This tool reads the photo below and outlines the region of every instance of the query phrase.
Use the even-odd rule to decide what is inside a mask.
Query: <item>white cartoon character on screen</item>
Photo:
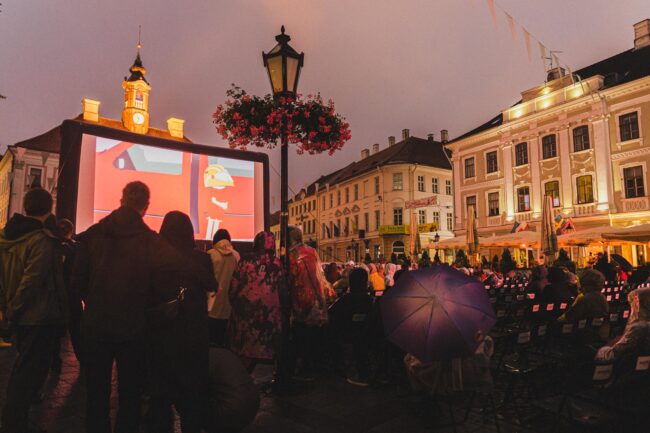
[[[204,186],[207,188],[212,188],[217,190],[221,190],[227,187],[231,187],[235,186],[233,179],[226,168],[219,164],[211,164],[204,170]],[[208,216],[208,223],[206,233],[206,240],[211,240],[218,229],[222,220]],[[228,201],[219,201],[217,197],[213,196],[212,195],[211,200],[212,203],[225,211],[228,209]]]

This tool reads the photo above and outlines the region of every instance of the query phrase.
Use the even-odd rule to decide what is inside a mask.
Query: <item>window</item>
[[[497,154],[496,150],[491,152],[487,152],[486,155],[486,169],[487,173],[491,173],[499,171],[498,170],[498,165]]]
[[[433,220],[432,220],[436,227],[436,229],[439,229],[440,225],[440,212],[438,211],[433,211]]]
[[[496,216],[500,215],[499,202],[499,192],[492,192],[488,194],[488,208],[489,216]]]
[[[556,157],[557,155],[556,137],[553,133],[552,135],[547,135],[542,138],[542,155],[543,159],[547,159]]]
[[[426,222],[426,211],[424,210],[418,210],[418,224],[425,224]]]
[[[322,223],[321,234],[321,238],[325,239],[326,238],[327,238],[327,227],[325,223]]]
[[[453,230],[453,214],[451,213],[447,213],[446,217],[447,229],[448,230],[450,231]]]
[[[445,183],[445,189],[446,195],[452,195],[452,185],[451,180],[446,180]]]
[[[527,143],[523,142],[525,143],[520,143],[515,146],[515,165],[518,166],[528,164],[528,150]]]
[[[517,189],[517,204],[518,212],[525,212],[530,211],[531,207],[530,206],[530,196],[529,187],[521,187]]]
[[[355,215],[354,214],[353,225],[352,230],[353,228],[353,233],[358,233],[359,227],[359,214]]]
[[[381,225],[381,215],[380,210],[376,210],[375,213],[375,229],[378,231]]]
[[[341,225],[341,221],[339,218],[335,227],[336,236],[339,237],[341,236],[342,229]]]
[[[467,213],[469,213],[469,209],[472,208],[473,208],[475,217],[476,215],[477,210],[476,201],[476,196],[470,196],[466,197],[466,205]]]
[[[29,170],[28,179],[28,184],[30,188],[38,188],[42,187],[42,171],[44,171],[40,168],[31,167]]]
[[[545,196],[551,196],[552,198],[553,207],[559,207],[560,205],[559,181],[551,181],[544,184],[544,190]]]
[[[639,137],[638,113],[636,112],[631,113],[619,116],[619,121],[620,141],[626,141],[640,138]]]
[[[340,205],[341,203],[341,191],[339,190],[337,190],[337,205]]]
[[[347,236],[350,234],[351,229],[350,225],[350,221],[349,217],[346,217],[345,220],[344,231],[344,235]]]
[[[322,196],[322,209],[325,209],[326,207],[326,196]]]
[[[474,159],[475,158],[471,157],[470,158],[466,158],[464,161],[464,177],[467,178],[471,178],[475,177],[475,168]]]
[[[393,173],[393,190],[395,191],[399,191],[403,190],[403,182],[402,173]]]
[[[394,208],[393,211],[393,224],[396,225],[402,225],[403,223],[403,212],[402,208]]]
[[[624,174],[625,196],[626,198],[630,198],[641,197],[645,195],[644,189],[643,168],[642,166],[635,166],[635,167],[624,168]]]
[[[349,188],[347,186],[345,189],[345,203],[348,203],[350,198],[349,192]]]
[[[369,221],[369,213],[364,213],[364,228],[367,232],[368,231],[370,230]]]
[[[434,177],[432,179],[432,193],[438,194],[438,178]]]
[[[577,204],[591,203],[594,201],[593,196],[592,175],[584,175],[576,178],[576,179]]]
[[[374,185],[375,195],[380,194],[380,183],[379,178],[378,176],[374,178]]]
[[[359,186],[360,185],[356,184],[354,186],[354,200],[358,200],[359,198]]]
[[[589,131],[588,126],[584,125],[573,129],[573,144],[574,152],[578,152],[589,149],[590,147],[589,135]]]
[[[418,191],[421,192],[425,192],[425,180],[424,176],[417,176],[417,181]]]

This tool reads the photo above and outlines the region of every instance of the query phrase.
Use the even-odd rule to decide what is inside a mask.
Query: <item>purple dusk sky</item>
[[[251,0],[243,1],[77,0],[4,0],[0,14],[0,93],[8,98],[0,101],[0,153],[8,145],[42,133],[81,112],[81,97],[99,99],[101,116],[120,119],[122,96],[121,82],[135,56],[139,23],[142,27],[142,57],[152,89],[150,101],[151,126],[164,128],[167,117],[185,118],[186,135],[195,142],[223,146],[211,123],[211,115],[232,82],[254,94],[270,92],[260,53],[270,49],[283,23],[295,49],[306,54],[299,88],[305,94],[318,92],[335,101],[337,109],[351,124],[352,140],[335,156],[299,156],[290,150],[290,187],[296,191],[315,178],[359,158],[360,150],[378,142],[384,149],[389,135],[400,137],[403,127],[420,137],[447,128],[452,138],[487,120],[519,99],[519,92],[542,83],[546,75],[534,40],[532,61],[528,60],[520,26],[514,42],[504,15],[498,10],[498,25],[495,29],[485,0]],[[551,50],[562,50],[561,61],[574,70],[633,47],[633,24],[650,16],[648,0],[525,0],[497,0],[497,5],[508,12]],[[279,150],[270,151],[272,182],[272,208],[278,208]]]

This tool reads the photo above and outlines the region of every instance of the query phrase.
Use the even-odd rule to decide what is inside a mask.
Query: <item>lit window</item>
[[[592,175],[584,175],[576,178],[576,182],[577,204],[591,203],[594,201],[593,194]]]
[[[559,181],[551,181],[544,184],[545,196],[551,196],[552,198],[553,207],[560,207],[560,200]]]

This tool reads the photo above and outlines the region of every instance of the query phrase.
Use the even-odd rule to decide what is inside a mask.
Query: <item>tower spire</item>
[[[145,77],[146,69],[143,65],[140,54],[140,51],[142,47],[141,40],[141,25],[139,25],[138,36],[138,41],[136,46],[137,50],[136,57],[133,64],[129,70],[131,74],[125,81],[135,81],[142,80],[148,83]]]

